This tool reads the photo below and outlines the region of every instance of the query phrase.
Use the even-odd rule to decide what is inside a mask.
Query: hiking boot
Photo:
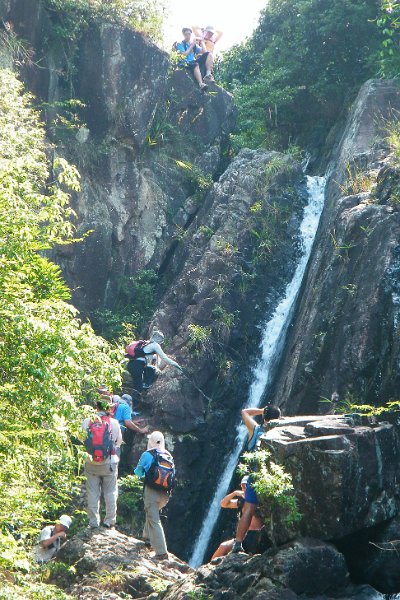
[[[242,545],[242,542],[235,540],[231,550],[230,552],[233,553],[245,552]]]
[[[200,83],[199,86],[200,90],[203,91],[207,90],[208,89],[208,85],[205,83]]]

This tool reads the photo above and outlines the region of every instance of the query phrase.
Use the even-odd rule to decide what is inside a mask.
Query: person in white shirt
[[[34,549],[34,554],[36,562],[40,563],[44,563],[50,560],[56,555],[67,536],[67,532],[72,522],[72,518],[66,515],[62,515],[58,521],[52,526],[45,526],[40,533],[39,542]]]
[[[128,357],[129,359],[127,369],[132,377],[134,390],[140,394],[142,392],[144,383],[143,378],[146,366],[147,366],[147,357],[151,355],[156,355],[166,363],[182,371],[182,367],[174,360],[165,354],[161,347],[164,340],[164,336],[162,332],[155,330],[157,331],[153,331],[152,335],[148,343],[141,348],[140,352],[141,356],[133,357]]]
[[[96,418],[101,420],[105,417],[110,422],[112,442],[113,448],[111,454],[102,461],[95,461],[89,457],[85,462],[84,469],[86,477],[87,503],[87,512],[89,519],[89,527],[96,528],[100,526],[100,502],[101,494],[103,493],[106,511],[103,526],[111,529],[115,528],[118,490],[117,484],[118,468],[120,448],[122,441],[122,435],[119,423],[116,419],[110,417],[110,405],[108,400],[104,399],[99,399],[96,404]],[[87,418],[82,422],[82,428],[89,433],[89,429],[93,419]]]

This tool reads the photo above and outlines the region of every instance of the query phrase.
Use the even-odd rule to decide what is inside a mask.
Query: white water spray
[[[307,177],[308,203],[304,210],[303,218],[300,227],[300,234],[302,246],[302,254],[292,279],[287,285],[284,298],[280,301],[272,316],[264,326],[260,349],[261,355],[253,371],[253,382],[250,388],[248,398],[243,408],[252,407],[259,407],[265,391],[270,383],[270,378],[281,348],[281,344],[288,328],[310,255],[324,203],[325,177]],[[237,427],[237,434],[233,445],[233,449],[219,482],[195,545],[189,563],[194,569],[201,565],[220,512],[220,502],[226,493],[232,478],[247,436],[247,428],[240,422]]]

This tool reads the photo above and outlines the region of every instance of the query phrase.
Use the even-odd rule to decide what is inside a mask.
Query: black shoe
[[[111,524],[104,522],[103,525],[104,528],[112,530],[115,530],[115,525],[113,524]]]
[[[242,542],[238,541],[235,540],[232,548],[230,552],[233,553],[245,552],[242,545]]]

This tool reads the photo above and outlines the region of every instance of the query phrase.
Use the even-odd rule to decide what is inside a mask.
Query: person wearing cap
[[[204,42],[207,52],[213,54],[215,49],[215,45],[219,39],[223,36],[223,32],[215,29],[213,26],[208,25],[204,28],[197,26],[192,26],[192,29],[195,36],[201,38]]]
[[[118,492],[117,483],[119,456],[120,448],[122,441],[122,435],[119,423],[116,419],[110,417],[110,401],[105,398],[101,398],[96,403],[96,417],[99,418],[106,416],[110,418],[111,434],[114,448],[114,452],[107,459],[97,462],[89,459],[85,461],[84,470],[86,477],[87,505],[87,512],[89,519],[89,527],[96,528],[100,526],[100,498],[103,493],[106,511],[103,526],[107,528],[114,528],[116,520],[117,500]],[[84,431],[88,432],[92,419],[87,417],[82,423],[82,427]]]
[[[257,449],[260,436],[264,433],[269,422],[280,418],[281,412],[279,408],[269,405],[263,408],[248,408],[241,411],[242,420],[246,427],[248,432],[247,452],[251,452]],[[243,541],[250,526],[251,521],[255,514],[258,502],[256,493],[252,485],[251,475],[246,484],[242,514],[237,526],[236,537],[231,552],[244,552]],[[260,425],[255,418],[257,416],[262,416],[262,424]]]
[[[56,555],[67,536],[67,532],[72,522],[72,518],[67,515],[62,515],[56,523],[52,526],[46,526],[41,531],[38,544],[34,548],[35,561],[39,563],[44,563],[49,561]]]
[[[252,518],[247,532],[243,541],[243,549],[246,553],[255,554],[258,549],[259,532],[265,527],[261,518],[256,512]],[[237,511],[239,520],[241,516],[244,504],[245,491],[249,476],[242,477],[240,490],[236,490],[226,495],[221,501],[221,508],[233,509]],[[222,542],[212,556],[211,560],[218,557],[224,556],[231,551],[235,540],[231,539],[224,542]]]
[[[149,341],[142,349],[144,356],[136,358],[130,356],[127,368],[132,378],[134,390],[140,394],[144,388],[144,375],[147,364],[147,358],[151,355],[156,355],[166,363],[177,368],[177,369],[182,370],[181,366],[174,360],[165,354],[161,347],[164,340],[164,334],[160,331],[154,330]]]
[[[144,483],[144,495],[145,523],[143,533],[143,540],[149,541],[155,552],[155,558],[159,560],[168,560],[168,555],[165,536],[160,517],[160,511],[167,503],[169,499],[169,494],[165,491],[153,488]],[[158,431],[154,431],[148,437],[147,449],[141,456],[134,472],[140,479],[144,479],[146,474],[151,467],[154,461],[154,457],[150,451],[155,449],[158,453],[170,455],[166,449],[164,435]]]
[[[114,413],[114,417],[119,423],[122,433],[128,429],[141,434],[146,434],[150,431],[148,427],[141,427],[137,424],[131,419],[132,413],[132,398],[129,394],[125,394],[121,397],[118,395],[112,395],[112,404],[117,405]],[[130,402],[127,400],[130,399]]]
[[[176,51],[181,55],[183,60],[178,64],[185,68],[187,68],[191,71],[195,80],[202,91],[208,88],[207,84],[203,80],[203,73],[204,75],[204,79],[211,76],[213,65],[213,58],[211,53],[207,52],[204,42],[201,38],[195,38],[191,40],[193,29],[186,27],[181,30],[184,37],[181,43],[176,43],[175,46]]]

